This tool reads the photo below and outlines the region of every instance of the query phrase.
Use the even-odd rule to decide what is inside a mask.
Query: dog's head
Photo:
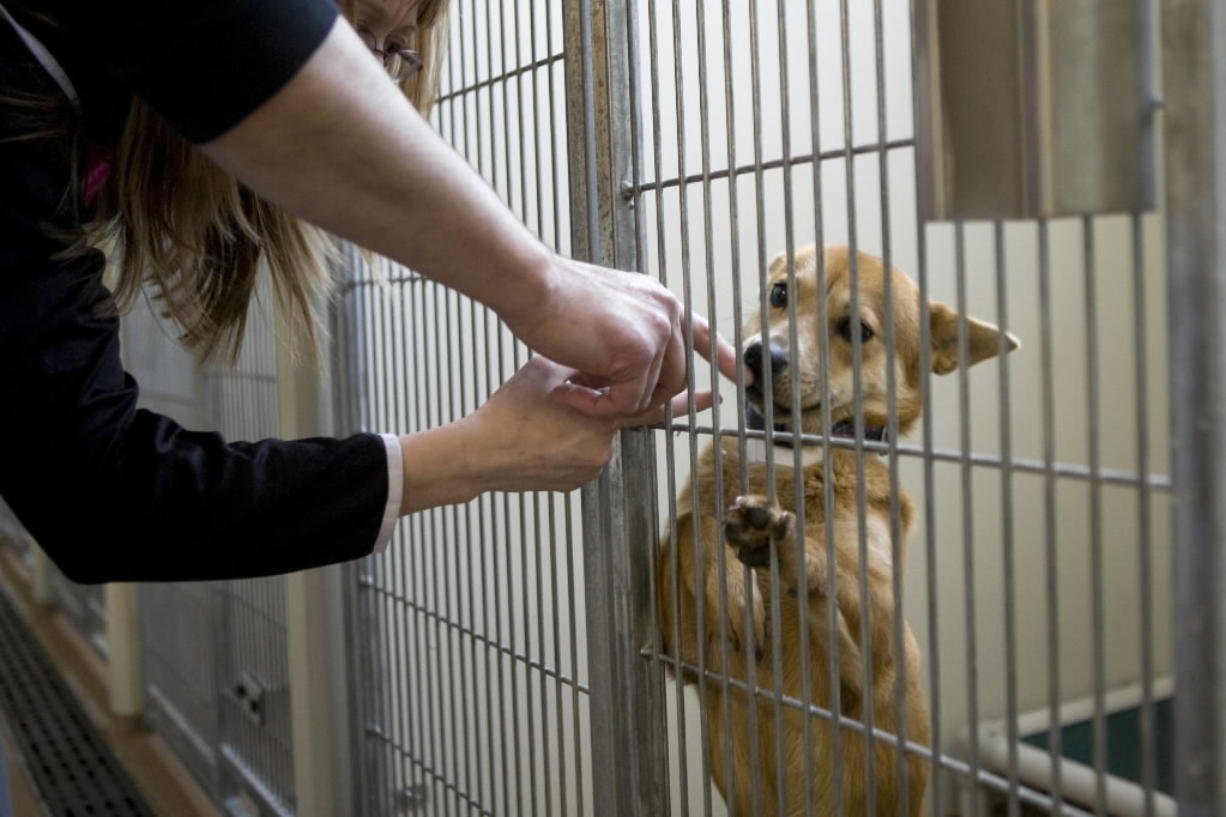
[[[847,247],[829,247],[824,251],[825,291],[818,292],[818,250],[812,246],[794,252],[794,280],[789,282],[786,255],[777,256],[771,263],[766,291],[766,326],[757,307],[745,326],[742,355],[756,382],[747,390],[752,410],[763,418],[769,401],[776,429],[822,434],[822,402],[828,395],[832,428],[847,428],[855,414],[854,338],[859,335],[861,347],[860,385],[866,430],[882,429],[888,425],[885,268],[880,258],[858,253],[859,312],[852,313],[851,255]],[[896,412],[899,431],[905,435],[920,416],[922,403],[920,304],[918,288],[910,278],[897,269],[889,271],[892,298]],[[953,309],[932,301],[929,308],[932,371],[942,375],[956,370],[959,364],[958,315]],[[967,317],[968,365],[998,355],[1000,330],[989,324]],[[796,356],[792,354],[789,302],[795,302]],[[794,382],[799,389],[800,421],[798,425],[792,411]],[[1006,333],[1005,350],[1018,349],[1018,340]],[[764,393],[766,369],[771,372],[770,396]],[[825,324],[821,324],[820,300],[825,302]],[[823,371],[823,345],[826,349],[828,371]]]

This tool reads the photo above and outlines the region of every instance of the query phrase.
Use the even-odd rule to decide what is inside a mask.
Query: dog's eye
[[[779,308],[783,308],[787,306],[788,300],[787,284],[781,282],[775,284],[772,288],[770,293],[769,300],[772,307]]]
[[[852,321],[850,317],[845,317],[840,319],[836,326],[837,333],[845,340],[850,343],[852,342]],[[861,341],[866,342],[874,337],[874,332],[868,324],[861,320],[858,323]]]

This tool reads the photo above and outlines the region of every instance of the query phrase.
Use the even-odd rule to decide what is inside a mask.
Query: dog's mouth
[[[765,403],[762,391],[753,385],[745,389],[749,400],[745,409],[746,429],[757,431],[765,431],[767,426],[764,409]],[[775,433],[791,434],[797,431],[792,424],[793,412],[788,408],[780,405],[777,401],[773,401],[772,410],[772,428]],[[829,437],[853,439],[856,437],[854,421],[850,419],[843,419],[833,423],[829,433]],[[869,425],[864,428],[864,439],[872,441],[885,442],[889,433],[884,426]],[[801,405],[801,414],[807,414],[821,409],[821,400],[819,399],[807,405]],[[780,444],[790,447],[791,442],[779,441]]]
[[[746,419],[747,427],[754,430],[765,430],[766,426],[765,412],[766,399],[762,391],[756,386],[750,386],[745,389],[748,400],[746,407]],[[781,432],[792,432],[791,423],[793,413],[789,406],[782,405],[777,401],[772,401],[773,430]],[[809,404],[801,406],[801,414],[806,414],[821,408],[821,400],[819,399]]]

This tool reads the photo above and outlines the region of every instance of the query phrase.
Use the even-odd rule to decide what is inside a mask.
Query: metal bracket
[[[417,810],[425,807],[428,803],[428,788],[423,784],[413,784],[403,788],[398,792],[397,801],[400,811],[406,811]]]
[[[258,726],[263,726],[265,719],[265,710],[264,706],[265,690],[262,684],[249,672],[244,671],[238,680],[229,692],[231,699],[235,701],[246,716],[250,720]]]

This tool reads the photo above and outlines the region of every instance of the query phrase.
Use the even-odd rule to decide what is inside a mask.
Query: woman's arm
[[[203,146],[206,153],[260,194],[304,218],[419,271],[492,307],[516,334],[538,352],[582,372],[585,389],[568,389],[563,397],[582,410],[602,416],[623,416],[661,405],[684,386],[686,365],[681,308],[673,294],[647,277],[566,260],[546,250],[503,205],[485,182],[440,138],[404,99],[346,23],[338,21],[315,53],[287,85],[225,133]],[[717,342],[722,370],[732,376],[736,356],[728,344]],[[710,338],[704,321],[696,319],[696,348],[709,356]]]
[[[621,427],[656,424],[664,419],[663,407],[615,420],[594,416],[577,410],[558,399],[558,388],[576,373],[542,357],[534,357],[473,414],[453,423],[401,438],[403,489],[400,507],[401,515],[440,505],[465,502],[486,491],[570,491],[596,478],[611,456],[614,431]],[[695,394],[695,410],[702,411],[712,406],[714,393],[705,391]],[[673,413],[685,413],[688,396],[684,394],[672,400]]]

